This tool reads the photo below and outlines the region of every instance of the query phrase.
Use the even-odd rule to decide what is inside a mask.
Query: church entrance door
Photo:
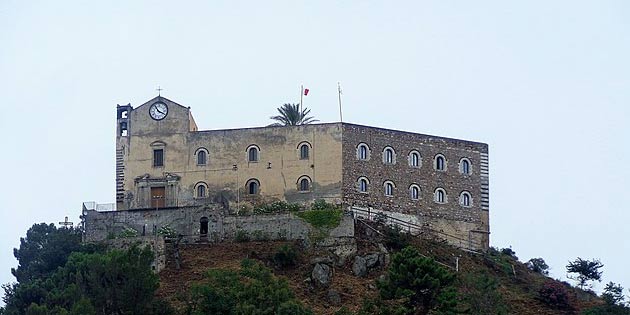
[[[161,208],[165,207],[165,187],[151,187],[151,207],[154,208]]]

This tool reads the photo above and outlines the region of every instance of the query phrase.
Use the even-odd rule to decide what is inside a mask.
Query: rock
[[[378,243],[377,245],[378,247],[380,252],[383,253],[388,253],[388,251],[385,246],[381,243]]]
[[[325,287],[326,287],[330,284],[332,276],[331,268],[327,265],[325,264],[319,263],[317,264],[316,264],[312,272],[311,278],[312,278],[316,286]]]
[[[339,294],[336,290],[332,289],[329,289],[327,293],[327,297],[328,301],[331,305],[338,306],[341,304],[341,298]]]
[[[337,266],[341,266],[345,264],[348,259],[349,258],[354,256],[357,252],[357,247],[356,243],[353,242],[353,243],[345,245],[341,245],[334,248],[333,254],[335,255],[336,259],[336,264]]]
[[[372,253],[374,254],[369,254],[364,256],[366,263],[367,268],[373,268],[379,265],[379,254],[377,253]]]
[[[311,264],[315,265],[316,264],[331,264],[333,263],[333,259],[330,257],[326,256],[324,257],[316,257],[312,259],[311,260]]]
[[[360,256],[356,256],[352,268],[352,270],[355,275],[355,276],[364,277],[367,275],[367,264],[366,259]]]
[[[379,254],[379,265],[383,267],[389,265],[390,261],[390,257],[389,253],[383,253]]]

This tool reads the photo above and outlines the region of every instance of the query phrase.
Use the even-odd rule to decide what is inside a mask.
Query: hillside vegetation
[[[340,261],[333,259],[328,251],[304,242],[278,241],[251,241],[243,238],[240,242],[180,244],[177,256],[173,244],[167,244],[166,268],[158,274],[151,272],[152,252],[136,247],[125,250],[108,250],[100,246],[80,244],[80,230],[72,229],[56,229],[53,225],[35,224],[27,233],[14,253],[20,265],[12,271],[17,279],[17,283],[4,285],[6,306],[0,310],[0,314],[192,314],[461,314],[630,314],[624,303],[623,288],[609,283],[602,298],[583,290],[545,276],[546,268],[543,259],[520,263],[511,249],[491,250],[484,254],[463,251],[439,241],[410,237],[386,226],[360,223],[356,228],[357,258]],[[368,270],[357,269],[357,264],[363,257],[368,260]],[[316,215],[308,214],[316,223],[323,220]]]

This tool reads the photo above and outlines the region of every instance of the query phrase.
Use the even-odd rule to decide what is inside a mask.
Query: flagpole
[[[301,115],[303,106],[303,98],[304,90],[303,85],[301,85],[300,98],[300,103],[299,114],[297,115]]]
[[[342,106],[341,95],[342,93],[339,81],[338,84],[338,100],[339,106],[340,122],[343,122],[342,113]]]

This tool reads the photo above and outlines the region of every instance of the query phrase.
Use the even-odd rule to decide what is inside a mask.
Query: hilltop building
[[[348,209],[352,207],[395,213],[420,225],[480,244],[474,247],[488,248],[489,238],[488,144],[345,123],[328,123],[294,126],[266,127],[199,131],[190,109],[159,95],[134,109],[131,105],[117,106],[116,163],[116,212],[148,210],[203,209],[208,211],[195,210],[202,218],[194,218],[196,214],[186,213],[185,218],[192,224],[191,233],[204,233],[203,222],[212,211],[234,215],[256,202],[282,200],[292,203],[310,203],[319,199],[342,205]],[[202,223],[201,229],[195,228],[199,219]]]

